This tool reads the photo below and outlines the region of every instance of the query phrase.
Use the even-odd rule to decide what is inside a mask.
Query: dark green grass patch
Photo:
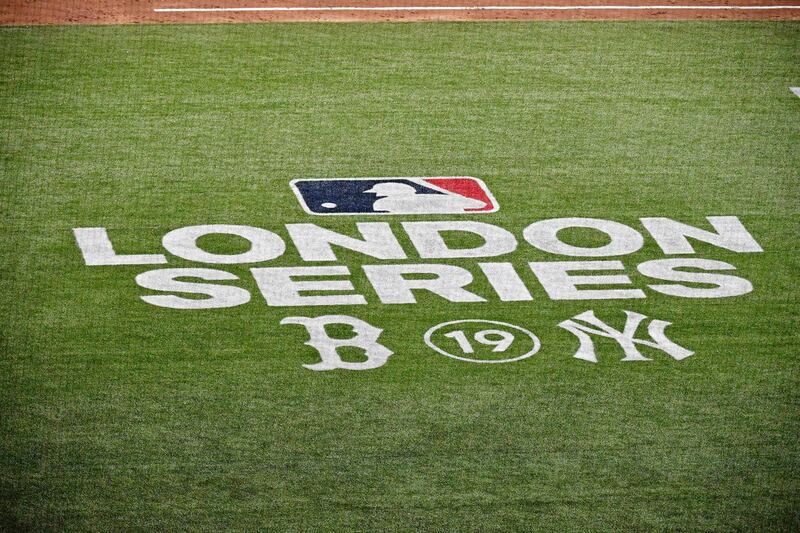
[[[799,477],[798,280],[800,100],[787,89],[800,84],[800,27],[796,23],[724,23],[313,24],[204,26],[3,28],[0,32],[0,204],[3,233],[0,248],[0,515],[8,529],[57,530],[371,530],[798,529]],[[287,183],[296,177],[472,175],[486,180],[502,209],[475,219],[502,226],[518,236],[535,219],[575,216],[611,219],[640,229],[639,216],[666,216],[701,226],[708,215],[738,215],[765,251],[741,255],[698,244],[698,257],[728,261],[755,286],[749,295],[723,300],[678,299],[650,292],[643,301],[551,302],[524,263],[558,259],[523,244],[510,257],[534,294],[534,302],[455,304],[421,294],[418,305],[381,306],[359,269],[372,261],[354,252],[337,252],[369,306],[289,309],[266,307],[246,266],[226,266],[254,296],[252,302],[230,309],[182,312],[143,303],[133,277],[149,267],[86,267],[70,232],[73,227],[106,227],[121,252],[159,254],[161,235],[176,227],[211,223],[261,226],[287,238],[284,223],[313,222],[352,235],[357,217],[313,219],[301,210]],[[672,322],[670,337],[697,354],[679,363],[656,352],[651,363],[624,363],[614,341],[598,342],[599,364],[572,359],[578,342],[556,324],[589,308],[611,323],[627,308]],[[301,326],[278,326],[282,317],[328,314],[356,315],[384,329],[384,340],[396,353],[383,368],[363,372],[312,372],[300,366],[319,360]],[[439,322],[469,318],[505,321],[535,330],[543,347],[533,358],[504,365],[476,365],[445,358],[423,345],[422,333]],[[622,259],[636,287],[646,285],[635,264],[664,256],[649,238],[644,249]],[[243,243],[209,237],[204,247],[235,254]],[[563,235],[570,243],[599,246],[596,236],[576,231]],[[303,264],[292,247],[271,266]],[[397,217],[391,225],[411,251],[398,221],[427,217]],[[492,294],[485,282],[475,281],[475,292]],[[447,262],[474,270],[472,259]],[[197,266],[170,256],[170,266]]]

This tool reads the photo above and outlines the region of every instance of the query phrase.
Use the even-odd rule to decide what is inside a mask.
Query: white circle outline
[[[424,341],[426,345],[438,353],[450,358],[466,362],[492,364],[513,362],[525,359],[534,355],[541,349],[541,343],[537,336],[531,332],[519,326],[503,322],[478,319],[462,319],[438,324],[430,328],[424,335]],[[487,360],[471,359],[451,354],[436,346],[431,340],[433,333],[446,326],[462,323],[483,323],[504,326],[524,333],[530,337],[534,343],[533,349],[522,355],[514,358],[498,360]]]

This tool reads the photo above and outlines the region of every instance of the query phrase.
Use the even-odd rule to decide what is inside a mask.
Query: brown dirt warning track
[[[723,0],[713,1],[673,0],[554,0],[536,1],[514,0],[313,0],[304,1],[294,0],[199,1],[192,0],[0,0],[0,25],[184,23],[327,21],[353,22],[366,21],[463,21],[486,20],[800,20],[800,0]],[[253,8],[271,10],[163,12],[159,9]],[[729,7],[725,9],[696,9],[703,6]],[[283,10],[287,8],[301,8],[301,10]],[[769,6],[789,6],[776,9]],[[733,7],[749,9],[729,9]],[[336,8],[328,10],[317,8]]]

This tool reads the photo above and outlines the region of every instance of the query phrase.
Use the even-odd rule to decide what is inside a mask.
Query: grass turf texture
[[[800,82],[800,26],[794,23],[536,23],[3,28],[0,32],[0,125],[2,129],[2,331],[0,457],[3,523],[10,528],[76,530],[153,529],[601,529],[798,527],[798,190],[800,102],[787,88]],[[699,244],[698,257],[729,261],[756,287],[750,295],[722,300],[679,299],[650,292],[644,301],[552,302],[524,267],[526,261],[559,259],[523,245],[510,257],[531,287],[535,302],[453,304],[419,293],[419,305],[381,306],[360,273],[360,264],[378,262],[343,250],[337,252],[370,306],[278,310],[264,305],[245,266],[227,267],[255,297],[243,307],[205,311],[166,310],[143,303],[133,277],[149,267],[86,267],[70,228],[104,225],[122,253],[158,253],[164,232],[185,225],[216,223],[257,225],[286,235],[283,223],[311,222],[354,234],[354,217],[314,219],[302,212],[287,183],[294,177],[469,175],[484,178],[502,206],[496,214],[473,217],[511,229],[517,236],[533,220],[564,216],[604,217],[640,228],[640,216],[666,216],[700,225],[711,214],[737,214],[766,251],[761,254],[735,254]],[[670,337],[697,353],[681,363],[657,353],[651,364],[622,363],[618,345],[601,341],[599,365],[575,360],[576,338],[555,324],[587,309],[618,325],[624,308],[671,321]],[[315,373],[300,366],[319,360],[302,327],[277,325],[284,316],[352,313],[386,329],[382,338],[396,353],[385,367],[374,371]],[[423,346],[422,333],[436,323],[462,318],[502,320],[530,328],[543,340],[539,355],[509,365],[473,365],[442,357]],[[645,286],[634,265],[663,255],[648,237],[644,250],[622,258],[637,288]],[[272,265],[302,265],[293,247]],[[399,222],[427,217],[388,219],[406,245]],[[205,243],[222,251],[239,245],[218,241]],[[492,295],[476,275],[475,292]],[[201,266],[170,257],[170,266]],[[451,261],[475,272],[474,260]]]

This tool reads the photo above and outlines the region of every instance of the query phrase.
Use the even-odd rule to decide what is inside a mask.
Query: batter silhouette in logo
[[[471,214],[497,211],[498,206],[485,184],[480,180],[470,177],[442,177],[438,178],[357,178],[335,179],[305,179],[292,181],[291,185],[303,208],[309,213],[319,215],[344,215],[363,214],[386,215],[409,214]]]
[[[486,202],[462,196],[450,195],[443,195],[421,194],[412,186],[401,183],[381,183],[364,192],[375,194],[378,198],[373,205],[373,210],[377,212],[384,212],[392,214],[422,214],[445,213],[459,213],[469,209],[481,209],[486,206]]]

